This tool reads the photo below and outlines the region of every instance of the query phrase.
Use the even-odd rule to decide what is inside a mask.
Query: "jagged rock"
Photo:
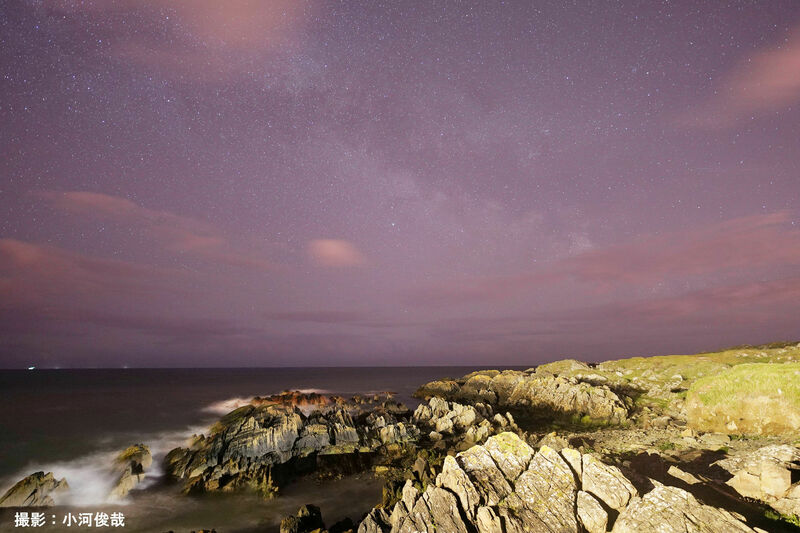
[[[479,533],[503,533],[503,528],[501,520],[492,508],[483,506],[485,507],[479,507],[476,514],[475,524]]]
[[[374,451],[385,446],[397,446],[416,441],[418,434],[417,428],[406,419],[396,418],[411,415],[407,408],[390,400],[383,400],[383,396],[358,397],[348,402],[340,398],[324,401],[314,397],[314,405],[325,407],[325,410],[316,410],[307,416],[295,407],[296,395],[292,394],[285,402],[274,396],[267,399],[259,399],[224,416],[211,430],[207,437],[196,438],[188,448],[180,448],[170,451],[165,458],[165,468],[169,475],[184,481],[185,492],[226,491],[249,487],[268,495],[274,494],[279,486],[292,477],[292,464],[301,459],[314,461],[314,457]]]
[[[482,402],[502,408],[517,408],[539,410],[544,410],[585,419],[585,422],[619,424],[627,420],[628,409],[620,397],[606,385],[579,380],[574,377],[563,377],[546,370],[531,373],[513,371],[474,373],[458,381],[447,380],[428,383],[419,389],[415,395],[425,398],[438,397],[452,401]]]
[[[619,511],[623,509],[633,497],[637,496],[638,492],[630,481],[614,466],[605,464],[588,454],[583,454],[582,459],[582,484],[583,490],[590,493],[611,508]]]
[[[500,507],[500,514],[505,520],[507,531],[529,531],[529,526],[545,531],[564,533],[571,532],[577,533],[578,527],[575,512],[575,502],[578,488],[572,469],[555,450],[544,446],[533,457],[527,470],[521,474],[514,484],[514,492],[506,498],[505,505]]]
[[[540,447],[546,446],[554,449],[559,451],[565,448],[569,445],[568,441],[562,437],[558,436],[554,431],[550,433],[545,435],[538,441],[537,446]]]
[[[483,402],[491,404],[497,402],[497,395],[491,388],[492,380],[492,376],[484,374],[471,375],[460,388],[459,395],[461,399],[473,402]]]
[[[741,533],[751,533],[755,531],[725,510],[705,505],[699,502],[689,493],[679,488],[661,485],[655,488],[641,498],[636,497],[621,513],[614,524],[612,533],[643,533],[647,532],[668,533],[716,533],[720,532]]]
[[[432,397],[429,401],[418,406],[412,418],[412,423],[421,429],[423,433],[428,432],[428,438],[432,441],[445,440],[457,450],[462,450],[484,441],[493,433],[518,429],[513,417],[510,413],[501,414],[493,412],[492,407],[479,402],[472,405],[465,405],[455,402],[447,401],[437,397]]]
[[[325,528],[319,508],[313,505],[305,505],[299,509],[296,515],[287,517],[282,520],[280,526],[280,533],[311,533],[315,531],[321,531]]]
[[[578,479],[582,479],[583,472],[582,465],[582,456],[580,452],[572,448],[562,448],[560,452],[565,461],[571,466]]]
[[[509,483],[492,458],[491,454],[483,446],[475,446],[457,455],[456,459],[460,467],[469,476],[481,499],[482,505],[495,506],[512,492],[512,488]]]
[[[122,452],[115,460],[113,468],[119,475],[117,480],[109,495],[112,498],[117,499],[125,497],[129,492],[145,478],[145,470],[149,469],[152,464],[152,456],[149,447],[143,444],[135,444]]]
[[[734,476],[727,483],[743,496],[759,500],[768,504],[783,515],[800,515],[800,481],[793,483],[793,472],[800,478],[800,449],[789,445],[771,445],[759,449],[753,452],[715,462]]]
[[[40,471],[28,476],[18,482],[6,492],[0,500],[0,507],[30,507],[51,506],[55,504],[53,496],[69,489],[66,479],[56,480],[52,472],[45,473]]]
[[[517,383],[507,401],[508,406],[523,407],[530,407],[538,409],[547,409],[562,413],[579,417],[588,417],[589,421],[619,424],[627,420],[628,410],[623,401],[605,385],[596,386],[570,378],[547,375],[536,375]]]
[[[509,481],[515,481],[520,474],[526,470],[534,454],[534,450],[513,433],[505,432],[488,439],[484,446],[498,467]]]
[[[392,528],[390,521],[390,518],[385,510],[381,508],[376,508],[369,512],[359,525],[357,533],[389,533]]]
[[[611,527],[614,533],[715,533],[721,531],[740,533],[753,531],[736,516],[726,511],[705,505],[683,490],[660,485],[641,498],[632,484],[618,468],[603,463],[592,456],[567,447],[560,452],[546,446],[534,452],[514,433],[502,433],[488,439],[484,445],[476,445],[452,457],[446,457],[434,485],[429,485],[421,496],[410,480],[405,483],[401,500],[396,503],[391,515],[385,510],[376,508],[361,523],[358,533],[416,533],[420,532],[525,533],[535,532],[562,533],[605,533]]]
[[[480,502],[480,497],[475,487],[466,474],[458,465],[454,457],[448,455],[444,461],[441,473],[437,476],[436,485],[442,487],[446,488],[451,491],[458,497],[461,507],[465,512],[468,517],[472,519],[476,518],[475,511]],[[490,517],[485,516],[483,520],[489,520]]]
[[[434,486],[429,486],[420,498],[415,503],[410,513],[400,521],[396,529],[397,533],[417,533],[421,531],[445,531],[455,533],[468,533],[469,531],[461,516],[456,498],[450,491]]]
[[[407,480],[403,488],[401,500],[397,502],[389,518],[390,525],[394,527],[398,526],[405,517],[411,513],[417,500],[419,497],[419,492],[410,480]]]
[[[599,502],[590,494],[584,491],[579,491],[577,495],[577,506],[576,510],[579,521],[588,533],[604,533],[607,531],[608,519],[608,514]]]
[[[679,479],[689,485],[694,485],[702,482],[696,477],[690,473],[686,472],[675,465],[671,465],[666,472],[677,479]]]

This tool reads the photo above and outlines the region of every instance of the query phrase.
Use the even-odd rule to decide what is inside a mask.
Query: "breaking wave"
[[[114,470],[113,466],[115,458],[124,448],[137,442],[145,444],[150,448],[154,463],[146,472],[145,479],[132,490],[143,490],[155,483],[165,475],[162,467],[164,457],[170,450],[184,445],[193,434],[205,433],[207,426],[188,426],[181,430],[159,432],[149,436],[145,435],[118,448],[110,449],[104,447],[111,444],[107,438],[102,439],[103,449],[69,460],[39,463],[35,461],[3,481],[1,494],[21,479],[36,471],[52,472],[57,479],[65,478],[70,490],[53,494],[55,505],[84,506],[100,505],[110,503],[126,505],[130,500],[111,499],[109,495],[119,477],[119,473]]]
[[[210,413],[221,416],[226,414],[240,407],[250,404],[253,398],[253,397],[233,397],[220,401],[214,402],[206,406],[201,409],[202,412]],[[319,394],[333,394],[333,391],[324,389],[309,388],[303,389],[292,389],[290,388],[285,390],[296,391],[305,394],[310,394],[314,393]]]

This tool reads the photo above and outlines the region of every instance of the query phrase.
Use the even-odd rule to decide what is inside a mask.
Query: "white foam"
[[[212,403],[202,408],[201,411],[215,414],[221,416],[227,414],[236,409],[243,406],[248,405],[252,402],[253,397],[246,398],[242,397],[234,397]],[[295,391],[304,394],[332,394],[332,391],[324,389],[309,388],[303,389],[291,389],[291,388],[286,391]]]
[[[224,415],[240,407],[251,404],[252,398],[247,398],[236,397],[212,403],[202,408],[201,411],[211,413],[218,415]]]
[[[53,494],[56,505],[84,506],[99,505],[108,503],[121,504],[129,503],[128,499],[111,499],[109,495],[119,476],[119,472],[114,470],[114,460],[123,449],[103,449],[71,460],[46,463],[33,462],[6,481],[8,488],[31,473],[39,471],[52,472],[57,479],[65,478],[70,490]],[[142,490],[154,484],[164,475],[163,466],[163,457],[171,450],[177,447],[184,446],[191,435],[203,433],[208,426],[192,426],[176,431],[165,431],[135,440],[145,444],[150,448],[153,459],[152,466],[145,471],[145,480],[132,490]]]

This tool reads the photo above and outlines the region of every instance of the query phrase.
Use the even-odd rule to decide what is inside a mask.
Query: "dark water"
[[[141,441],[151,446],[156,464],[166,451],[183,443],[192,433],[203,432],[235,399],[276,393],[285,390],[314,390],[343,395],[391,390],[411,407],[416,403],[410,396],[419,385],[437,378],[463,375],[477,368],[467,367],[217,369],[36,370],[32,371],[0,371],[0,492],[22,477],[37,470],[53,471],[57,477],[66,476],[71,488],[67,505],[48,510],[46,531],[57,531],[65,513],[117,510],[126,514],[126,531],[161,531],[216,527],[218,531],[273,530],[279,519],[305,503],[319,503],[328,523],[347,515],[356,519],[380,500],[380,483],[369,475],[321,484],[308,479],[289,486],[279,499],[267,502],[244,495],[222,495],[197,499],[178,496],[173,488],[153,486],[150,490],[134,491],[128,501],[111,505],[103,501],[111,482],[102,471],[115,454],[131,444]],[[13,513],[0,510],[0,532],[13,528]]]

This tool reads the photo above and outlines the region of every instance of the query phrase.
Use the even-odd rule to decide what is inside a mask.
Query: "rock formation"
[[[321,532],[325,528],[319,508],[311,504],[303,506],[299,509],[296,515],[287,517],[282,520],[280,526],[280,533],[310,533],[314,531]]]
[[[761,501],[769,505],[779,513],[788,516],[800,516],[800,449],[786,445],[770,445],[751,452],[718,461],[715,464],[723,468],[733,476],[727,483],[743,496]]]
[[[319,507],[309,504],[300,508],[295,515],[289,516],[283,519],[280,525],[280,533],[354,533],[356,527],[352,521],[348,518],[343,519],[326,530]]]
[[[482,371],[470,374],[457,381],[450,380],[436,381],[423,385],[414,395],[424,399],[439,397],[453,401],[469,403],[479,402],[506,409],[523,409],[533,414],[537,413],[552,417],[558,415],[582,419],[586,423],[609,424],[620,424],[628,420],[628,408],[623,400],[607,386],[584,381],[572,376],[565,377],[546,371],[519,371],[507,370],[502,372],[494,371]]]
[[[118,472],[119,476],[110,494],[111,499],[125,498],[129,491],[145,479],[145,470],[149,469],[152,464],[152,456],[149,448],[143,444],[135,444],[122,452],[116,459],[113,466],[114,471]]]
[[[307,416],[287,402],[271,401],[241,407],[222,418],[211,430],[208,436],[196,437],[188,448],[180,448],[170,451],[165,460],[167,472],[176,478],[184,480],[186,492],[229,490],[250,487],[268,495],[273,494],[281,483],[291,477],[293,470],[314,468],[309,463],[319,462],[325,456],[368,455],[383,447],[402,446],[417,439],[417,430],[409,421],[410,412],[391,400],[378,398],[374,401],[335,402],[325,411],[317,410]]]
[[[440,448],[466,449],[474,444],[482,442],[491,435],[499,431],[512,430],[518,429],[512,415],[508,413],[502,414],[494,414],[491,406],[480,403],[472,405],[463,405],[456,402],[449,402],[437,397],[433,397],[426,403],[420,404],[415,411],[411,421],[420,430],[421,434]]]
[[[751,532],[755,531],[736,516],[724,510],[703,504],[684,489],[653,483],[643,496],[622,471],[578,450],[566,448],[559,452],[545,446],[536,452],[514,433],[504,432],[445,460],[436,480],[421,491],[409,480],[403,490],[402,498],[391,510],[376,508],[363,519],[358,529],[358,533],[405,533],[443,531],[458,533],[518,533],[536,531],[559,533],[586,531],[596,533],[611,531],[615,533]]]
[[[69,489],[66,479],[56,480],[52,472],[45,473],[40,471],[28,476],[18,482],[4,494],[0,500],[0,507],[28,507],[51,506],[55,504],[53,496]]]

